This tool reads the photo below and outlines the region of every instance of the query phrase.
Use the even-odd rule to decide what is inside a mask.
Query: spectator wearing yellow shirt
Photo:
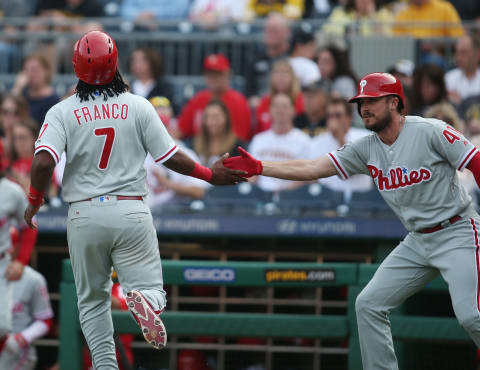
[[[389,9],[383,7],[377,11],[376,0],[349,0],[344,7],[339,6],[334,9],[323,28],[323,32],[340,36],[342,36],[347,33],[364,36],[379,35],[391,35],[394,17]]]
[[[452,37],[458,37],[463,35],[464,31],[462,27],[460,18],[455,8],[449,2],[442,0],[410,0],[407,8],[397,14],[395,21],[396,23],[394,29],[395,34],[400,35],[408,35],[417,38]]]
[[[262,17],[266,17],[269,13],[273,12],[277,12],[283,15],[288,18],[295,19],[300,19],[303,15],[305,8],[304,0],[249,0],[247,12],[249,18]]]

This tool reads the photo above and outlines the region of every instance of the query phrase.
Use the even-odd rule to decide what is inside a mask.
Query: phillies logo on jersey
[[[409,170],[404,167],[391,168],[387,174],[385,175],[382,169],[379,169],[372,165],[367,165],[368,169],[372,178],[375,180],[380,191],[387,191],[407,187],[431,180],[432,175],[431,171],[426,168],[422,167],[418,169]]]

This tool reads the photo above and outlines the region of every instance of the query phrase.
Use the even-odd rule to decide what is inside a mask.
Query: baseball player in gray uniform
[[[359,295],[356,302],[356,309],[363,366],[366,370],[391,370],[398,369],[388,317],[390,311],[422,288],[440,273],[448,284],[454,310],[458,320],[472,338],[476,345],[480,347],[480,293],[479,234],[480,220],[471,203],[471,199],[458,180],[457,170],[470,169],[480,187],[480,153],[463,135],[442,121],[414,116],[403,116],[404,96],[401,84],[394,76],[386,73],[373,73],[361,78],[358,87],[358,94],[350,101],[358,103],[357,107],[365,125],[372,133],[320,158],[315,159],[278,162],[260,162],[244,151],[241,156],[227,159],[224,164],[230,168],[246,170],[249,176],[260,174],[290,180],[305,181],[337,175],[344,180],[355,174],[370,175],[384,199],[391,207],[409,232],[406,237],[383,262],[372,279]]]
[[[2,319],[1,328],[8,326],[8,333],[0,329],[0,369],[30,370],[34,369],[37,361],[36,351],[33,345],[33,341],[45,335],[49,331],[53,314],[48,295],[46,280],[42,275],[26,265],[20,280],[7,282],[4,276],[8,261],[7,257],[0,261],[0,294],[2,298],[2,311],[7,315],[0,315]]]
[[[45,280],[42,275],[27,266],[23,266],[26,262],[18,262],[21,266],[20,271],[12,279],[12,267],[15,263],[11,253],[12,246],[10,232],[10,226],[14,225],[19,228],[21,241],[20,252],[16,255],[23,255],[27,262],[35,242],[36,232],[32,233],[23,220],[23,215],[27,202],[23,189],[18,185],[3,177],[4,163],[3,151],[0,141],[0,295],[1,299],[0,310],[0,369],[12,369],[21,370],[34,369],[36,362],[36,352],[32,342],[48,332],[53,314],[50,304]]]
[[[31,186],[25,218],[30,227],[36,227],[31,217],[38,211],[54,168],[62,154],[66,152],[66,164],[62,183],[64,200],[70,204],[67,225],[68,246],[77,290],[80,323],[92,356],[95,369],[118,369],[115,354],[111,313],[111,270],[113,265],[118,274],[119,281],[125,293],[128,306],[148,342],[158,349],[166,346],[167,334],[159,314],[166,304],[158,242],[150,210],[143,200],[147,193],[144,164],[148,152],[156,161],[179,173],[196,177],[215,185],[234,184],[244,180],[242,171],[228,169],[222,165],[227,153],[209,169],[199,165],[178,149],[150,103],[144,98],[131,94],[117,69],[118,52],[114,40],[108,35],[99,31],[91,31],[82,36],[74,48],[73,62],[76,75],[79,79],[76,89],[76,94],[55,105],[48,111],[38,137],[31,172]]]

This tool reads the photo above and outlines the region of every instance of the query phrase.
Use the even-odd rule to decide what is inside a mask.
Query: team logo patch
[[[409,170],[405,167],[400,167],[390,168],[386,174],[380,169],[373,165],[367,165],[368,169],[372,178],[376,183],[380,191],[388,191],[411,186],[428,181],[432,178],[432,174],[429,169],[422,167],[418,169]]]
[[[367,81],[365,80],[361,80],[360,85],[360,94],[363,94],[364,89],[367,84]]]

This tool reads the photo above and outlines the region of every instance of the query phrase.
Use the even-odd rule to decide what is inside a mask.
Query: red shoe
[[[156,349],[161,349],[165,347],[167,343],[167,335],[165,327],[161,319],[141,293],[135,290],[129,291],[126,296],[126,300],[129,310],[139,326],[140,326],[145,339],[149,343]]]

